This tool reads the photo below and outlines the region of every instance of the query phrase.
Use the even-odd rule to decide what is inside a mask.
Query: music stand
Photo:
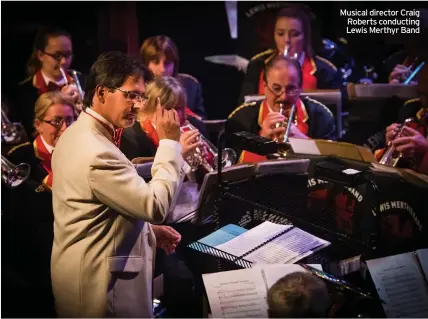
[[[401,99],[409,99],[414,98],[418,96],[416,86],[412,85],[396,84],[381,83],[373,84],[360,84],[348,83],[347,88],[348,95],[349,99],[369,99],[390,98],[394,96],[398,97]]]

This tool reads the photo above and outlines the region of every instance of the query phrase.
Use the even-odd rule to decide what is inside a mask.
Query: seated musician
[[[158,146],[159,140],[155,129],[153,125],[156,108],[159,99],[161,104],[167,109],[175,109],[180,117],[180,125],[184,124],[187,116],[184,110],[186,103],[186,95],[184,90],[176,78],[167,76],[157,78],[148,84],[146,92],[148,99],[144,106],[142,112],[138,115],[138,119],[132,127],[124,129],[121,137],[120,148],[127,158],[131,160],[140,157],[154,157]],[[200,143],[195,141],[199,135],[199,130],[194,130],[181,134],[180,141],[182,145],[182,153],[184,158],[194,150]]]
[[[34,106],[35,102],[40,95],[49,91],[60,91],[64,94],[68,95],[77,103],[79,99],[78,91],[76,85],[65,85],[74,83],[74,79],[66,72],[62,73],[60,69],[67,70],[70,66],[73,58],[72,41],[70,34],[63,30],[56,28],[41,28],[37,34],[34,41],[34,49],[27,63],[27,72],[29,77],[18,84],[13,94],[12,99],[14,118],[22,123],[30,137],[33,128],[34,116]],[[80,79],[81,85],[83,85],[83,79]]]
[[[302,69],[302,90],[330,89],[336,89],[341,87],[343,82],[340,73],[334,65],[329,61],[314,54],[311,44],[311,30],[310,19],[306,13],[296,5],[281,9],[276,18],[274,30],[274,38],[275,48],[260,53],[253,57],[250,62],[242,85],[240,97],[240,103],[244,102],[247,95],[263,95],[265,91],[263,70],[265,66],[273,57],[284,54],[286,47],[288,47],[288,56],[293,56],[297,53],[297,57]]]
[[[403,152],[403,159],[398,162],[397,167],[406,168],[412,168],[427,175],[428,171],[428,143],[427,139],[428,135],[428,65],[424,65],[418,75],[417,90],[420,96],[420,98],[412,99],[404,103],[403,107],[399,110],[398,123],[394,123],[386,128],[385,141],[386,148],[375,151],[376,158],[380,160],[384,154],[386,149],[390,143],[396,146],[398,151]],[[403,129],[400,137],[398,133],[402,123],[411,118],[415,119]]]
[[[34,289],[33,296],[36,302],[32,311],[32,316],[51,317],[55,316],[50,274],[50,260],[53,241],[53,214],[51,189],[53,177],[51,167],[51,156],[57,142],[61,135],[75,119],[74,104],[70,99],[59,92],[48,92],[43,94],[37,99],[34,110],[35,116],[34,125],[36,132],[34,141],[24,143],[13,148],[7,153],[7,157],[13,164],[28,163],[32,169],[29,178],[17,188],[8,190],[8,196],[3,197],[2,208],[10,207],[13,212],[19,220],[19,236],[25,238],[24,251],[17,247],[15,252],[24,256],[17,268],[23,272]]]
[[[194,77],[188,74],[182,73],[178,73],[179,65],[179,55],[178,50],[174,42],[168,37],[163,35],[150,37],[144,41],[140,49],[140,56],[143,62],[153,73],[155,77],[166,76],[172,76],[178,79],[185,89],[187,100],[187,104],[186,113],[190,116],[196,117],[200,120],[205,119],[206,115],[203,103],[202,90],[200,82]]]
[[[331,299],[326,284],[319,278],[311,274],[302,272],[295,272],[285,276],[276,282],[268,291],[267,297],[269,318],[327,318],[328,311],[331,306]]]
[[[299,98],[302,87],[303,78],[300,64],[295,60],[291,58],[282,56],[278,56],[271,59],[264,69],[264,74],[265,99],[261,101],[245,103],[237,108],[230,114],[226,123],[226,131],[232,133],[243,131],[247,131],[268,138],[273,139],[277,136],[285,133],[285,127],[276,128],[275,124],[284,122],[285,116],[279,113],[280,107],[279,103],[283,101],[285,105],[284,109],[289,110],[294,103],[296,107],[295,123],[291,124],[290,137],[307,139],[309,138],[335,140],[336,134],[335,121],[333,115],[329,109],[321,103],[310,98],[301,99]],[[267,158],[243,150],[239,162],[256,162],[265,160]]]

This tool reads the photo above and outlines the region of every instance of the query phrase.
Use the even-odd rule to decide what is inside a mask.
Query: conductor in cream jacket
[[[180,240],[180,235],[169,227],[149,225],[163,222],[175,196],[182,176],[182,160],[178,116],[175,110],[165,110],[158,104],[155,122],[160,141],[153,165],[151,182],[147,183],[138,175],[134,166],[116,146],[121,128],[133,126],[138,110],[144,105],[145,82],[148,76],[147,70],[138,62],[122,53],[110,52],[101,55],[91,68],[86,87],[85,109],[74,124],[63,134],[58,142],[52,157],[53,179],[54,239],[51,263],[52,282],[57,312],[60,317],[152,317],[152,275],[156,245],[171,253]]]

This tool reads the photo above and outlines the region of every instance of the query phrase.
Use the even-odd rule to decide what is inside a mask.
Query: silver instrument
[[[286,129],[285,133],[281,140],[281,136],[275,136],[274,141],[280,144],[281,144],[280,151],[279,152],[282,157],[284,157],[289,153],[291,149],[289,143],[290,132],[292,123],[295,121],[296,106],[297,105],[293,104],[289,113],[289,116],[282,122],[276,124],[274,128],[285,127]],[[280,103],[280,109],[279,113],[284,116],[284,103],[282,100]]]
[[[185,159],[193,171],[197,170],[202,166],[205,170],[209,172],[216,171],[218,168],[218,156],[219,156],[217,148],[206,138],[200,133],[200,139],[203,143],[203,147],[197,147],[193,153]],[[233,149],[229,148],[225,148],[222,152],[222,168],[228,167],[236,163],[237,157],[236,153]],[[180,129],[182,133],[192,130],[196,130],[196,128],[191,124],[187,122]]]
[[[12,123],[8,118],[4,109],[6,109],[2,101],[1,110],[1,142],[10,145],[17,145],[26,142],[28,139],[27,133],[21,123]]]
[[[15,165],[8,160],[2,155],[1,159],[2,181],[10,188],[14,188],[18,186],[27,179],[30,173],[31,169],[30,165],[26,163],[22,163],[18,165]]]
[[[76,105],[76,109],[80,112],[83,108],[84,92],[82,88],[77,74],[79,73],[79,72],[73,69],[68,69],[65,71],[63,68],[60,68],[61,73],[65,82],[65,85],[75,87],[77,90],[77,101],[75,101]],[[69,83],[69,82],[66,75],[66,71],[73,77],[74,83]]]
[[[291,45],[287,45],[289,46],[286,46],[283,54],[284,56],[289,57],[295,59],[299,58],[298,57],[298,55],[296,52],[293,56],[289,56],[289,52]]]

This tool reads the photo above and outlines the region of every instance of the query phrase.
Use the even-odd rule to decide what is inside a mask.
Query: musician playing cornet
[[[226,125],[226,130],[231,133],[235,132],[246,131],[254,133],[270,139],[275,139],[278,135],[282,136],[285,132],[285,127],[277,127],[277,124],[285,121],[288,113],[294,103],[296,106],[296,111],[293,123],[290,130],[290,137],[299,138],[311,138],[336,140],[336,133],[334,117],[329,109],[321,103],[310,98],[300,99],[300,94],[302,87],[302,72],[299,63],[294,59],[282,56],[279,56],[272,59],[266,66],[264,73],[265,99],[261,101],[255,102],[245,103],[233,111],[229,116]],[[241,155],[240,162],[257,162],[266,158],[254,154],[244,151]],[[281,103],[283,103],[283,115],[280,114]]]
[[[80,94],[73,78],[67,71],[72,63],[73,57],[73,52],[71,35],[66,31],[56,28],[42,28],[38,32],[35,38],[33,51],[27,63],[27,72],[29,77],[20,83],[13,94],[12,103],[18,121],[22,123],[29,137],[33,128],[34,114],[34,103],[41,94],[52,91],[60,91],[71,98],[78,108],[80,100]],[[84,81],[81,77],[79,81],[82,86]]]

